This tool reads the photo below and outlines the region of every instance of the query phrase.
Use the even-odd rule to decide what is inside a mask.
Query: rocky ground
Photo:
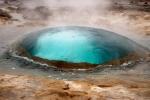
[[[106,8],[100,4],[94,8],[93,7],[85,7],[81,4],[82,8],[75,6],[70,3],[71,6],[64,6],[54,7],[48,6],[44,4],[38,3],[34,0],[30,0],[33,2],[27,2],[27,0],[0,0],[0,56],[8,47],[8,45],[18,37],[28,32],[46,27],[64,25],[80,25],[87,26],[98,27],[110,30],[121,34],[128,37],[128,38],[133,39],[137,42],[149,48],[150,48],[150,14],[149,7],[150,9],[150,4],[149,0],[127,0],[129,2],[124,2],[125,0],[110,0],[112,3],[105,2]],[[144,71],[142,74],[141,70],[143,66],[136,68],[141,71],[135,71],[131,70],[129,71],[132,75],[125,74],[124,77],[109,75],[103,75],[96,78],[87,79],[79,80],[59,80],[43,77],[28,75],[20,75],[3,72],[3,70],[0,71],[0,100],[150,100],[150,80],[149,75],[144,76]],[[78,7],[81,10],[77,10]],[[150,63],[147,67],[149,68]],[[2,64],[0,67],[3,67]],[[146,70],[147,66],[144,70]],[[103,0],[101,1],[107,1]]]
[[[136,81],[132,82],[129,80],[122,80],[115,78],[112,77],[108,79],[104,78],[100,80],[88,80],[68,81],[56,80],[34,77],[25,76],[5,75],[1,75],[0,78],[0,100],[147,100],[149,99],[150,87],[150,81],[148,80],[142,80],[145,82]],[[141,82],[140,83],[140,84],[137,83]]]

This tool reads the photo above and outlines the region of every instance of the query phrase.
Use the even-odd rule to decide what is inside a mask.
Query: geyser
[[[64,27],[59,27],[51,28],[36,32],[30,34],[21,41],[17,47],[17,55],[24,56],[25,56],[38,62],[45,63],[49,65],[53,65],[60,68],[73,69],[83,68],[85,69],[92,68],[98,65],[102,65],[109,64],[116,65],[124,63],[130,60],[136,60],[140,57],[139,50],[141,53],[141,47],[137,44],[131,40],[129,40],[129,39],[112,32],[106,31],[106,30],[87,27],[70,26],[66,26]]]

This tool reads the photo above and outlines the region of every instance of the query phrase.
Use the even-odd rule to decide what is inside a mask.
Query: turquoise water
[[[134,51],[134,47],[133,42],[126,38],[115,33],[100,29],[97,29],[85,27],[57,27],[55,28],[51,28],[35,33],[34,36],[27,37],[24,46],[32,56],[34,56],[50,60],[54,60],[70,62],[75,63],[83,63],[98,64],[102,64],[106,62],[108,62],[112,60],[119,59]]]

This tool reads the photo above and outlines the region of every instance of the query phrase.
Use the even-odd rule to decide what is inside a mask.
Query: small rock
[[[1,9],[0,10],[0,17],[6,19],[7,19],[7,20],[12,18],[10,14],[7,12]]]
[[[10,69],[14,70],[17,68],[13,67]]]

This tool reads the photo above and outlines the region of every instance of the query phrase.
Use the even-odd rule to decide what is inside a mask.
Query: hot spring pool
[[[101,29],[99,29],[88,27],[70,26],[66,26],[64,27],[58,27],[45,29],[37,32],[34,32],[28,35],[19,42],[15,47],[15,51],[16,55],[24,57],[28,57],[28,58],[33,60],[33,61],[47,64],[49,66],[54,66],[58,68],[65,69],[83,69],[94,68],[95,66],[102,65],[120,65],[128,62],[129,61],[135,61],[145,56],[146,52],[141,46],[129,39],[112,32]]]

